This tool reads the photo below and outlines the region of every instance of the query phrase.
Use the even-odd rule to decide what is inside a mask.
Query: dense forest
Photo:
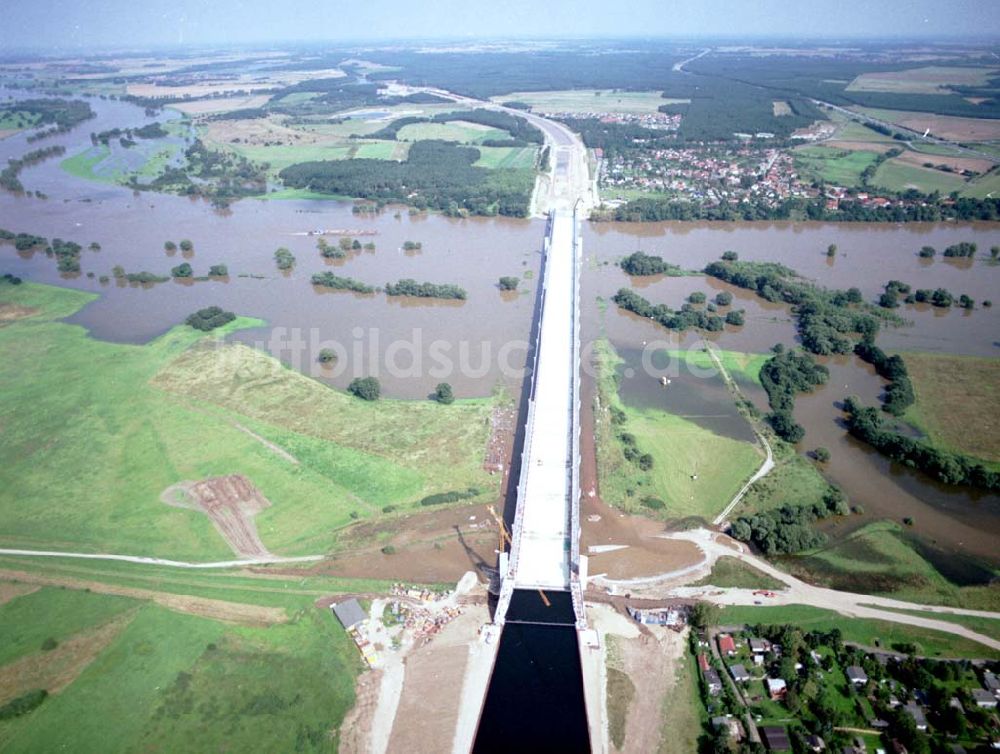
[[[406,162],[369,159],[297,163],[282,170],[279,175],[286,186],[368,199],[403,202],[421,209],[436,209],[452,215],[465,214],[527,216],[535,176],[531,170],[490,170],[472,165],[480,157],[477,149],[437,140],[414,142]]]
[[[820,503],[812,505],[784,505],[776,509],[740,517],[730,526],[729,534],[736,539],[751,543],[766,556],[795,553],[821,546],[827,541],[826,535],[813,529],[811,525],[814,521],[834,515],[847,515],[851,512],[846,499],[840,488],[830,486]]]

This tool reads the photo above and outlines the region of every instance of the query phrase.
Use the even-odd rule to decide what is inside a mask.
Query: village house
[[[710,669],[704,672],[704,679],[709,692],[712,696],[717,695],[722,692],[722,684],[721,679],[717,671],[713,669]]]
[[[787,692],[787,684],[785,680],[780,678],[768,678],[766,681],[769,695],[771,699],[776,701],[784,698]]]
[[[732,656],[736,654],[736,647],[735,642],[732,636],[728,634],[719,634],[717,638],[718,647],[720,652],[729,656]]]
[[[770,643],[767,639],[752,638],[748,640],[750,649],[753,654],[766,654],[770,649]]]
[[[856,686],[862,686],[868,683],[868,677],[864,670],[859,666],[848,666],[845,671],[846,676],[849,681]]]
[[[750,676],[743,664],[735,664],[730,668],[730,672],[734,680],[739,683],[744,683],[750,681]]]
[[[983,689],[974,689],[970,692],[972,697],[978,707],[988,709],[996,709],[998,705],[997,699],[989,692]]]
[[[916,704],[911,702],[905,705],[904,709],[913,719],[918,730],[923,731],[927,731],[927,722],[926,717],[922,709]]]

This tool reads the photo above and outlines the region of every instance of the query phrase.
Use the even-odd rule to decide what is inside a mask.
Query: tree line
[[[906,436],[887,428],[877,409],[862,405],[857,397],[846,398],[847,425],[851,434],[875,448],[891,459],[909,467],[918,469],[941,482],[950,485],[967,485],[990,491],[1000,491],[1000,474],[991,470],[979,461],[964,455],[936,448],[923,441]]]

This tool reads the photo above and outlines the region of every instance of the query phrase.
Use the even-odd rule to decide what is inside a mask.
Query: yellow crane
[[[505,543],[513,545],[512,539],[508,530],[505,522],[491,504],[487,509],[491,516],[498,525],[499,537],[498,552],[503,552]],[[538,589],[539,594],[546,607],[551,607],[551,603],[542,589]]]

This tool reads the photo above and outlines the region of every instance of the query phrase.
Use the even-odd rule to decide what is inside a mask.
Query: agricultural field
[[[536,164],[538,149],[534,147],[485,147],[479,146],[480,157],[473,165],[494,169],[534,169]]]
[[[1000,362],[994,359],[912,352],[903,355],[914,389],[916,401],[906,413],[905,419],[923,432],[933,444],[939,447],[968,454],[987,461],[1000,464],[1000,429],[997,425],[997,417],[1000,410]],[[985,256],[989,251],[983,250],[979,253]]]
[[[146,345],[132,346],[93,340],[81,327],[55,322],[93,299],[91,295],[46,286],[2,284],[0,301],[31,314],[0,327],[0,347],[9,355],[0,366],[0,375],[8,402],[0,444],[11,479],[0,496],[0,539],[5,546],[137,553],[179,559],[231,560],[233,553],[202,512],[165,505],[159,497],[171,484],[236,473],[244,475],[271,504],[254,519],[264,546],[282,554],[322,554],[334,545],[334,531],[356,520],[380,515],[386,506],[417,507],[425,495],[472,487],[494,492],[496,485],[481,468],[492,400],[460,401],[446,407],[432,402],[381,401],[369,405],[287,369],[267,355],[236,345],[222,349],[199,347],[206,336],[183,325]],[[38,369],[51,353],[59,353],[60,370]],[[221,332],[261,323],[240,317]],[[43,448],[31,441],[41,433],[50,440]],[[60,377],[67,370],[79,377],[69,382]],[[277,454],[262,438],[295,459]]]
[[[230,112],[236,110],[263,107],[270,99],[270,95],[251,95],[249,96],[227,97],[214,97],[183,102],[174,103],[168,106],[189,116],[194,116]]]
[[[1000,120],[940,115],[922,112],[887,110],[872,108],[852,108],[858,111],[880,120],[907,128],[920,133],[929,129],[931,135],[953,141],[964,142],[975,142],[1000,140]]]
[[[398,133],[397,140],[409,142],[432,139],[436,139],[467,144],[476,144],[489,140],[496,140],[509,139],[511,134],[502,130],[463,121],[450,121],[443,123],[415,123],[404,126]]]
[[[910,164],[894,158],[885,161],[878,168],[872,180],[873,185],[895,192],[902,192],[908,189],[916,189],[923,193],[931,193],[936,191],[943,195],[955,191],[961,191],[966,185],[966,179],[956,174]]]
[[[661,105],[689,102],[689,100],[664,98],[660,91],[639,92],[616,90],[601,90],[575,89],[558,91],[515,92],[491,98],[496,102],[516,101],[530,105],[534,111],[582,114],[587,113],[601,113],[640,114],[656,113]]]
[[[848,187],[860,185],[862,172],[873,163],[878,155],[872,151],[837,149],[821,146],[808,146],[795,149],[793,153],[798,169],[805,174],[835,185]]]
[[[950,94],[952,86],[986,86],[990,79],[998,74],[997,69],[984,67],[927,66],[918,68],[887,72],[865,73],[858,76],[847,86],[846,91],[859,91],[933,95],[938,94]]]

